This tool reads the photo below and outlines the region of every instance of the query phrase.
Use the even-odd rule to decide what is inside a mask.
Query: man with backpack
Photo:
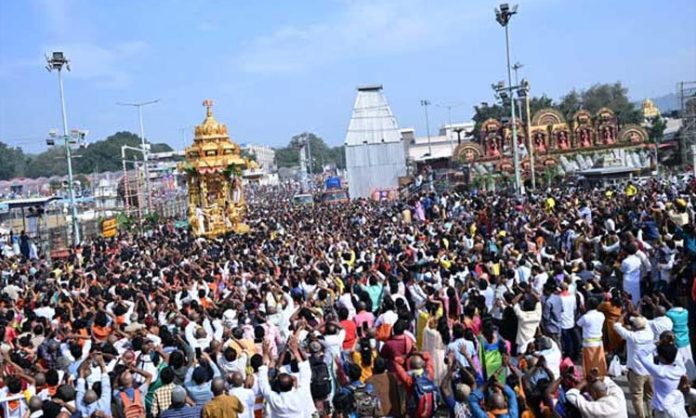
[[[357,418],[376,418],[381,416],[381,408],[379,398],[371,384],[362,383],[360,379],[362,372],[361,367],[353,363],[349,363],[345,366],[347,378],[350,383],[341,387],[335,396],[333,402],[336,412],[344,417]]]
[[[332,392],[333,385],[333,381],[326,356],[324,353],[322,345],[319,341],[311,341],[308,346],[309,355],[308,360],[311,371],[310,391],[315,404],[318,410],[328,410],[328,403],[326,402]]]
[[[118,418],[143,418],[146,416],[144,399],[152,379],[152,375],[145,371],[131,366],[122,372],[118,380],[120,384],[120,388],[114,396]],[[144,377],[145,382],[136,388],[134,385],[133,372]]]
[[[433,416],[440,402],[440,393],[438,387],[434,382],[434,372],[431,358],[428,352],[414,353],[408,358],[408,364],[402,356],[394,359],[394,365],[398,378],[405,385],[407,396],[407,408],[409,415],[413,418],[427,418]],[[406,371],[404,367],[407,363],[410,370]]]

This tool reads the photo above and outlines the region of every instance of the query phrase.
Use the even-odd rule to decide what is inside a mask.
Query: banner
[[[109,218],[111,219],[106,219],[102,221],[102,236],[105,238],[111,238],[116,236],[118,231],[117,230],[117,223],[116,218]]]

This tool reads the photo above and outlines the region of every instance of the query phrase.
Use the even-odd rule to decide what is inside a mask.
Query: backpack
[[[410,401],[410,408],[409,406],[410,415],[414,418],[429,418],[435,415],[440,399],[440,394],[437,386],[424,372],[419,376],[414,376],[413,381],[413,392]]]
[[[144,405],[141,398],[140,391],[136,389],[134,391],[134,397],[133,401],[130,400],[125,392],[121,391],[120,396],[122,401],[123,413],[124,418],[145,418],[145,410]]]
[[[365,418],[377,417],[381,415],[381,408],[379,398],[369,391],[368,390],[366,384],[362,384],[353,390],[353,407],[358,417]]]
[[[331,393],[332,385],[328,367],[324,361],[313,356],[309,359],[311,371],[310,391],[314,400],[324,400]]]
[[[338,393],[334,396],[333,403],[335,410],[346,414],[354,412],[356,417],[361,418],[368,418],[379,417],[381,414],[381,406],[378,397],[369,391],[366,384],[361,384],[357,387],[350,385],[346,386],[340,389]]]

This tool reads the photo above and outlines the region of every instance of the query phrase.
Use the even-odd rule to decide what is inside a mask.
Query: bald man
[[[249,375],[246,381],[240,372],[236,371],[229,375],[228,382],[230,383],[231,387],[228,392],[229,395],[234,396],[239,399],[244,407],[244,412],[238,415],[241,418],[253,418],[253,414],[256,397],[253,390],[249,388],[253,387],[253,375]]]
[[[656,305],[654,309],[654,318],[651,320],[649,320],[649,324],[652,331],[653,331],[654,341],[658,342],[661,334],[666,331],[672,331],[673,327],[673,323],[670,318],[666,316],[666,309],[660,305]]]
[[[494,379],[485,384],[485,392],[479,387],[468,396],[469,405],[474,416],[479,417],[512,418],[519,417],[519,408],[516,395],[513,389],[507,385],[502,385]],[[486,398],[484,393],[488,393],[489,389],[494,391]],[[484,411],[482,404],[486,406]]]
[[[584,398],[578,389],[572,389],[567,392],[567,400],[577,407],[584,418],[627,418],[627,406],[625,398],[621,388],[608,377],[596,380],[588,384],[587,388],[593,400],[589,401]]]
[[[205,405],[203,409],[202,418],[239,418],[239,414],[244,412],[245,408],[237,397],[225,394],[225,383],[223,379],[219,377],[213,379],[211,386],[211,390],[213,394],[213,399]]]
[[[42,412],[43,405],[43,401],[37,396],[32,396],[29,400],[28,404],[29,410],[29,418],[38,418],[43,417],[43,410]]]
[[[110,380],[105,364],[101,356],[96,356],[95,359],[100,368],[101,376],[99,384],[95,383],[91,389],[88,390],[86,380],[90,373],[89,368],[91,360],[86,360],[80,368],[76,388],[76,407],[81,416],[88,417],[97,411],[110,411],[111,407],[112,395]]]

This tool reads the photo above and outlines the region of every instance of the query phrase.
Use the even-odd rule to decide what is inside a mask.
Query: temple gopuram
[[[627,124],[619,127],[617,117],[610,108],[602,108],[594,115],[585,110],[578,110],[569,122],[558,109],[546,108],[538,111],[533,115],[529,128],[517,118],[518,154],[522,176],[527,179],[531,177],[531,166],[532,160],[537,174],[551,167],[559,175],[571,174],[603,165],[621,166],[637,170],[650,168],[654,163],[654,145],[650,143],[647,131],[642,126],[635,124]],[[481,176],[505,173],[514,174],[511,124],[488,118],[481,126],[478,141],[464,141],[454,150],[454,158],[460,162],[470,164],[471,176]]]
[[[212,114],[212,100],[206,100],[202,103],[207,109],[205,120],[195,128],[194,143],[185,150],[186,163],[180,165],[179,169],[187,174],[188,198],[188,220],[193,232],[196,236],[215,237],[231,232],[244,233],[250,228],[242,222],[246,209],[242,183],[242,170],[255,167],[255,163],[242,157],[240,146],[230,140],[226,125],[216,121]]]

